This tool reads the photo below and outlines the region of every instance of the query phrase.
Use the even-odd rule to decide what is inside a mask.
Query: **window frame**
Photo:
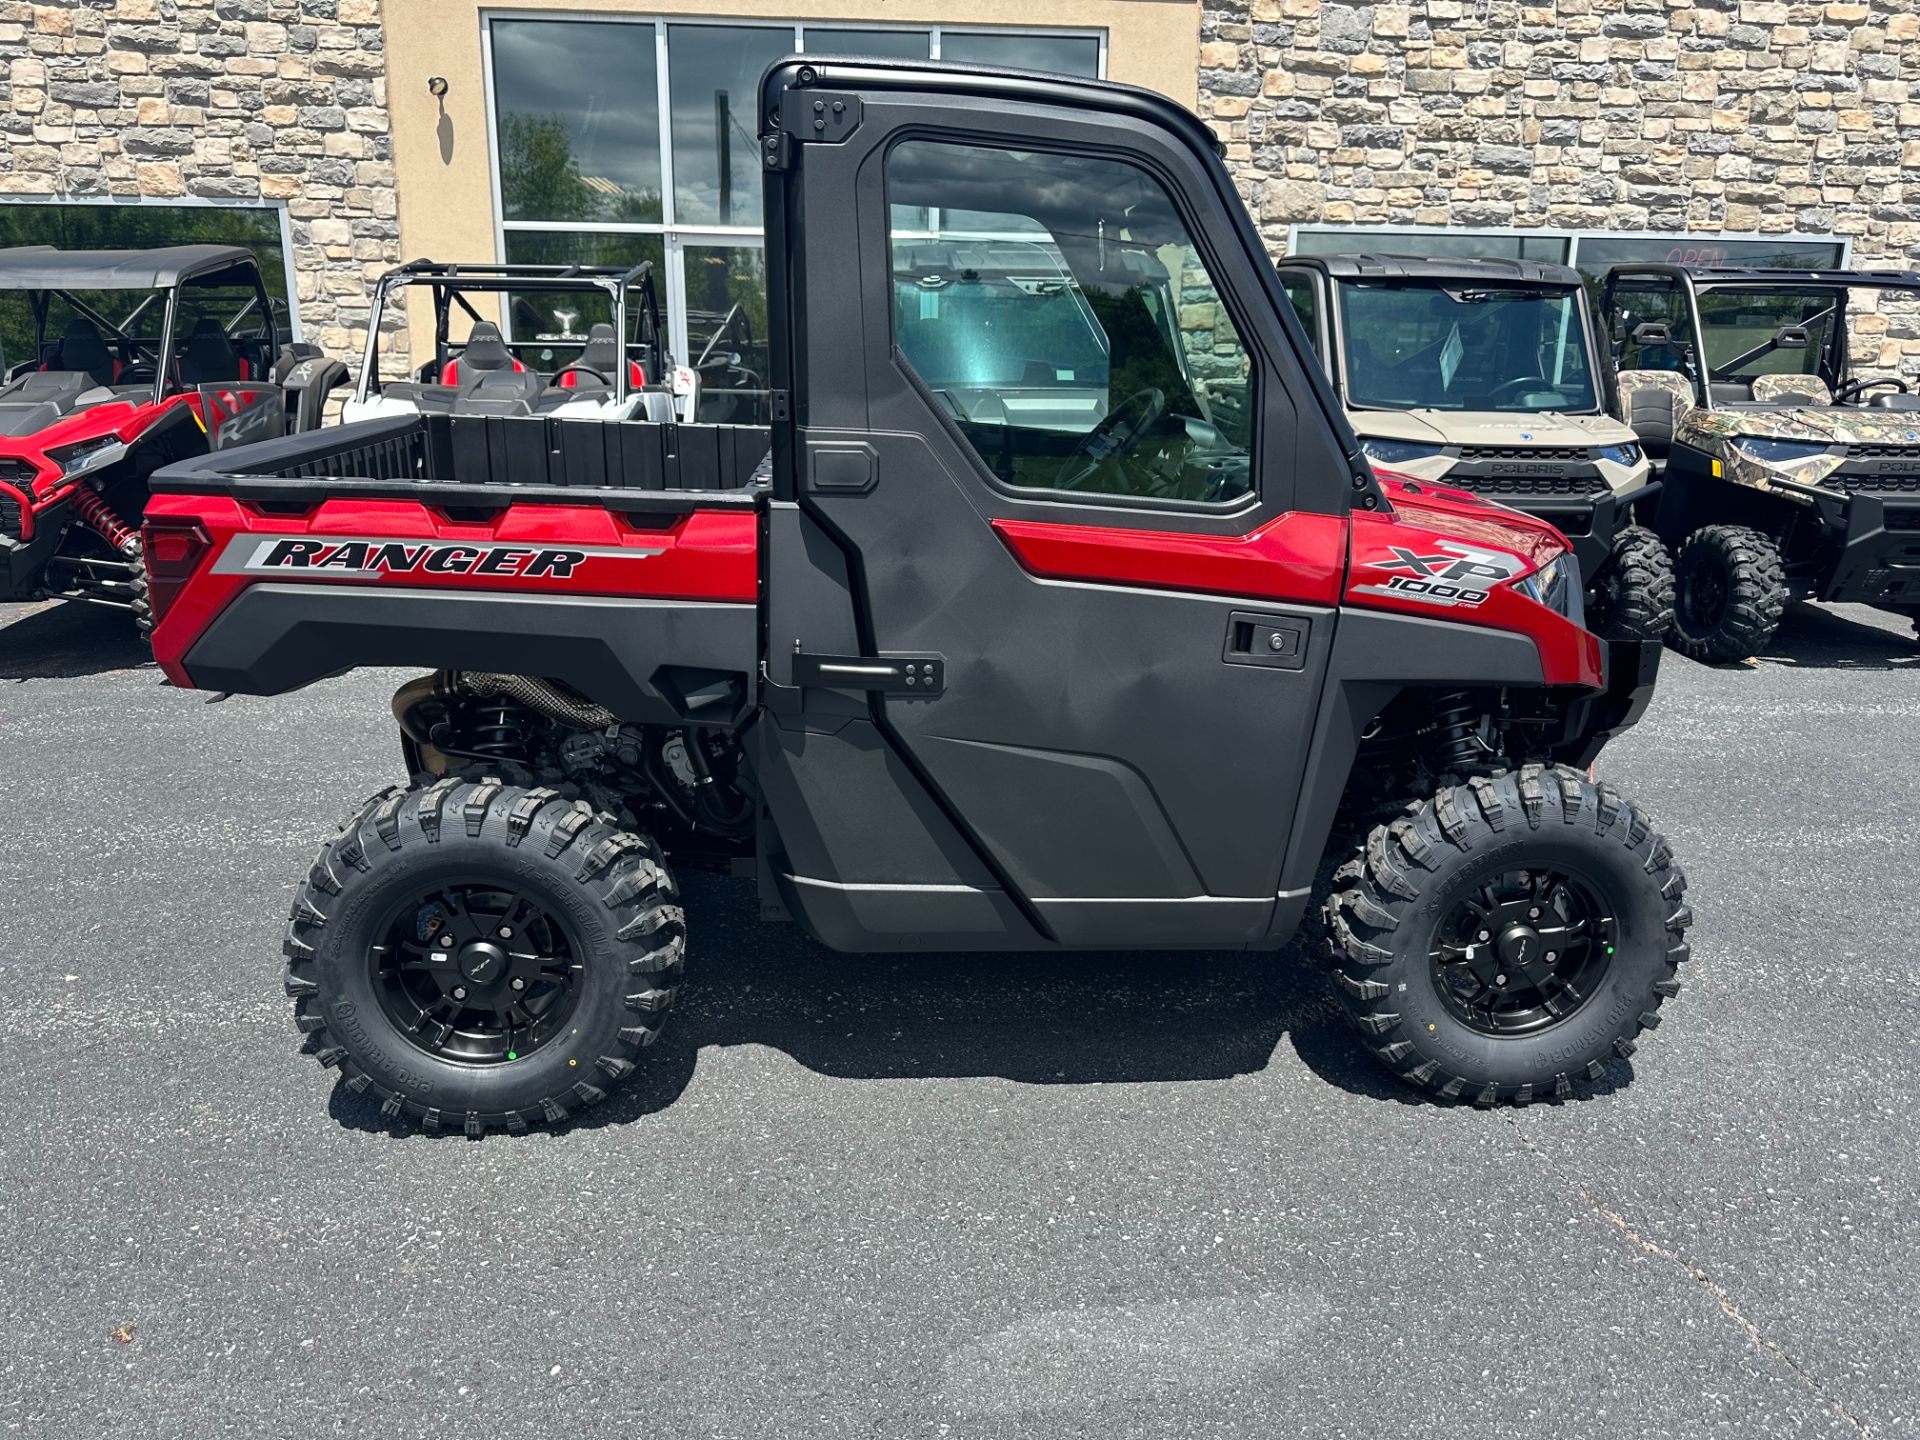
[[[1231,268],[1208,240],[1206,227],[1190,209],[1180,184],[1143,152],[1054,142],[1022,136],[1016,144],[989,134],[916,126],[903,128],[888,138],[882,159],[880,208],[883,218],[887,263],[886,332],[894,363],[921,396],[938,424],[949,431],[973,464],[974,474],[999,495],[1019,503],[1181,514],[1217,519],[1257,511],[1270,504],[1261,461],[1267,447],[1265,415],[1266,388],[1272,366],[1258,338],[1258,329],[1233,285],[1222,286],[1219,276]],[[1108,491],[1081,491],[1012,484],[1002,479],[962,432],[900,347],[893,302],[891,173],[894,151],[907,143],[932,143],[1024,153],[1040,152],[1080,156],[1135,167],[1158,184],[1187,233],[1189,247],[1205,265],[1219,305],[1227,312],[1248,365],[1248,486],[1243,492],[1217,501],[1199,501]],[[1302,360],[1303,367],[1318,363],[1311,353]],[[1031,234],[1013,237],[1032,241]]]
[[[1838,246],[1841,251],[1833,268],[1850,269],[1854,237],[1840,234],[1815,234],[1799,232],[1713,231],[1680,232],[1664,230],[1548,227],[1433,225],[1411,224],[1346,224],[1330,222],[1300,222],[1287,227],[1286,255],[1300,254],[1299,237],[1302,232],[1334,232],[1357,237],[1409,235],[1459,236],[1472,235],[1522,239],[1561,240],[1568,244],[1565,259],[1553,262],[1581,271],[1581,241],[1648,241],[1701,245],[1717,242]],[[1648,260],[1614,262],[1622,265],[1695,262]],[[1325,250],[1305,253],[1333,253]]]
[[[664,254],[659,279],[663,289],[667,345],[676,358],[685,359],[689,346],[685,259],[688,247],[765,248],[762,224],[723,226],[702,222],[679,223],[675,211],[668,28],[673,26],[786,31],[792,38],[791,53],[806,53],[809,28],[825,31],[852,29],[928,34],[930,60],[939,61],[944,32],[1083,39],[1097,42],[1096,78],[1105,79],[1108,70],[1109,30],[1101,26],[984,25],[855,20],[850,18],[774,19],[745,16],[645,14],[567,10],[547,12],[483,7],[479,12],[494,259],[506,261],[506,235],[512,231],[660,235]],[[662,210],[661,223],[505,220],[500,169],[499,96],[494,63],[494,25],[512,22],[618,24],[652,27],[654,33]],[[510,321],[502,316],[503,333],[512,341]]]

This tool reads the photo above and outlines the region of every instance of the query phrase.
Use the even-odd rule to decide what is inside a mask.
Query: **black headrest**
[[[620,358],[616,333],[611,323],[599,323],[590,327],[587,341],[576,363],[605,375],[611,383]]]
[[[196,320],[181,351],[178,374],[182,383],[192,385],[239,378],[239,356],[221,324],[211,316],[202,316]]]
[[[466,344],[456,357],[463,380],[477,371],[506,370],[512,367],[513,359],[497,326],[491,322],[481,321],[474,324]]]
[[[470,373],[461,380],[450,409],[454,415],[529,415],[545,388],[545,381],[533,370],[492,369]]]
[[[70,371],[86,371],[97,383],[111,386],[115,374],[114,359],[95,326],[83,316],[75,315],[68,320],[59,344],[59,359],[62,367]]]

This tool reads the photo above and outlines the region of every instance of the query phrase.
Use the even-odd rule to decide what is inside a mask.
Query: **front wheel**
[[[1632,1055],[1638,1033],[1659,1025],[1661,1003],[1679,992],[1676,967],[1689,956],[1684,934],[1693,917],[1682,899],[1686,886],[1667,844],[1637,807],[1570,768],[1533,766],[1445,789],[1369,835],[1359,854],[1338,870],[1325,911],[1337,988],[1368,1048],[1401,1078],[1449,1097],[1464,1096],[1485,1104],[1570,1094],[1575,1078],[1600,1079],[1611,1059]]]
[[[1675,580],[1672,559],[1656,534],[1643,526],[1626,526],[1616,536],[1608,556],[1594,580],[1588,599],[1588,626],[1603,639],[1627,642],[1660,642],[1672,626],[1675,606]]]
[[[1683,542],[1675,559],[1676,585],[1675,616],[1671,639],[1673,648],[1697,661],[1719,664],[1734,663],[1763,651],[1778,627],[1789,597],[1781,551],[1769,537],[1748,527],[1721,525],[1698,529]]]
[[[324,847],[294,903],[285,948],[297,1028],[315,1038],[320,1064],[340,1070],[348,1090],[380,1096],[382,1116],[470,1135],[562,1121],[632,1075],[672,1004],[682,973],[685,928],[674,882],[655,844],[550,789],[513,787],[497,779],[448,778],[423,789],[391,790],[375,798]]]

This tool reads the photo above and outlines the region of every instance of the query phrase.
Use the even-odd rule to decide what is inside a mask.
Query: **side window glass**
[[[1282,276],[1283,289],[1308,338],[1316,357],[1324,361],[1320,338],[1316,287],[1307,277],[1289,273]]]
[[[901,353],[994,475],[1010,486],[1204,503],[1229,502],[1250,493],[1254,372],[1248,351],[1187,228],[1159,181],[1129,162],[914,139],[897,145],[888,158],[894,333]]]
[[[1624,326],[1625,336],[1620,342],[1617,370],[1664,370],[1687,371],[1686,350],[1693,338],[1679,292],[1670,288],[1628,289],[1623,287],[1615,292],[1615,324]],[[1642,323],[1655,323],[1667,326],[1674,344],[1646,346],[1633,339],[1633,331]]]

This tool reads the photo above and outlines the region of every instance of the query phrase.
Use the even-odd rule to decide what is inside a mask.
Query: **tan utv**
[[[1658,492],[1643,445],[1610,406],[1594,318],[1578,272],[1568,267],[1517,260],[1361,254],[1294,255],[1278,263],[1283,287],[1318,354],[1364,451],[1377,468],[1474,492],[1548,520],[1569,538],[1583,578],[1586,625],[1607,640],[1660,641],[1673,621],[1674,581],[1669,553],[1653,530],[1636,523],[1636,508]]]
[[[1601,297],[1616,357],[1621,404],[1665,478],[1649,520],[1676,553],[1677,590],[1673,646],[1694,658],[1718,664],[1743,659],[1766,648],[1790,599],[1856,602],[1920,618],[1920,396],[1897,374],[1857,373],[1852,364],[1856,297],[1891,295],[1920,299],[1920,273],[1773,269],[1636,264],[1611,269]]]

